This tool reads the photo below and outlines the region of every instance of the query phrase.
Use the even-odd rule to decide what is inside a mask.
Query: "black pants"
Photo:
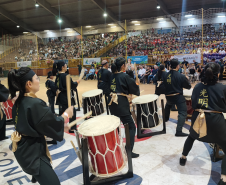
[[[5,139],[6,135],[6,116],[3,112],[3,117],[1,121],[0,119],[0,141],[4,139]]]
[[[48,98],[49,100],[49,105],[53,114],[55,114],[55,110],[54,106],[55,102],[55,95],[54,97],[50,97]]]
[[[187,156],[189,153],[192,147],[195,140],[194,138],[193,138],[189,135],[185,142],[184,147],[182,154],[182,155]],[[226,155],[225,155],[222,161],[221,170],[221,174],[226,175]],[[217,143],[222,149],[225,154],[226,154],[226,143]]]
[[[184,126],[187,115],[187,109],[186,102],[184,101],[173,101],[171,100],[176,99],[180,100],[178,99],[183,98],[185,97],[181,97],[179,96],[183,96],[181,95],[177,96],[168,98],[167,96],[167,102],[165,106],[165,120],[168,121],[170,116],[170,111],[174,104],[175,105],[177,106],[178,114],[178,121],[176,131],[181,132],[183,127]]]
[[[59,116],[61,116],[65,111],[68,107],[68,105],[60,105],[59,108]],[[73,114],[75,115],[71,116],[73,117],[69,119],[69,122],[71,122],[75,120],[76,120],[76,111],[74,107],[73,109]],[[77,130],[76,125],[70,128],[73,130]]]
[[[42,160],[40,158],[40,166],[39,175],[34,175],[33,177],[38,181],[40,185],[60,185],[60,182],[56,174],[52,168],[52,167]]]
[[[105,95],[105,99],[106,105],[107,115],[109,115],[109,108],[108,103],[109,97],[110,95],[105,94],[104,97]]]
[[[131,147],[131,151],[133,150],[135,137],[136,129],[134,122],[131,116],[132,115],[128,115],[126,116],[120,116],[120,119],[124,125],[128,123],[129,127],[130,139]]]

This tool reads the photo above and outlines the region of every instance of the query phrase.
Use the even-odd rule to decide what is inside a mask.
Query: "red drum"
[[[120,118],[110,115],[105,115],[103,116],[98,116],[88,120],[84,122],[79,126],[78,131],[82,136],[88,138],[88,144],[89,154],[91,161],[90,168],[90,172],[97,176],[102,177],[106,177],[114,175],[120,172],[125,166],[127,159],[124,147],[122,143],[123,141],[121,135]],[[118,126],[119,128],[119,135],[118,132]]]
[[[6,116],[6,120],[9,121],[7,120],[12,120],[12,108],[14,104],[12,101],[13,100],[8,99],[10,100],[5,101],[7,102],[2,102],[2,107],[4,112]]]
[[[186,100],[187,110],[187,119],[190,119],[191,118],[194,111],[192,108],[192,102],[191,98],[193,90],[192,88],[189,90],[185,89],[184,91],[183,89],[183,94]]]

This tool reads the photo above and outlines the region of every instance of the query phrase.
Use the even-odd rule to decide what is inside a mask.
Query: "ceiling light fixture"
[[[37,7],[39,7],[39,5],[36,0],[35,5]]]
[[[115,28],[117,26],[113,26],[110,28]]]
[[[221,18],[219,17],[225,17],[225,15],[221,15],[217,17]]]
[[[160,5],[158,3],[156,8],[159,9],[160,9]]]
[[[189,18],[191,19],[186,19],[189,20],[194,20],[196,18]]]
[[[21,26],[17,25],[17,29],[18,28]]]
[[[189,15],[185,15],[185,17],[192,17],[192,15],[190,13]]]
[[[163,20],[163,18],[157,18],[157,20]]]
[[[23,32],[25,34],[29,32]]]
[[[104,13],[103,16],[106,17],[107,17],[107,13]]]
[[[60,23],[62,23],[62,19],[58,19],[58,23],[62,24]]]
[[[92,26],[86,26],[86,28],[90,28]]]
[[[139,24],[134,24],[137,25],[141,25]]]
[[[132,21],[132,23],[135,23],[139,21],[137,21]]]
[[[111,26],[111,25],[115,25],[113,24],[107,24]]]

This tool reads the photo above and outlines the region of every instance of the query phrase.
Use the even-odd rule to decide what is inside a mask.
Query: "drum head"
[[[225,121],[226,119],[226,113],[223,113],[224,117]]]
[[[133,99],[132,102],[134,104],[145,104],[151,102],[152,102],[158,99],[158,95],[153,94],[150,94],[141,96],[138,97]]]
[[[120,124],[120,120],[118,117],[111,115],[102,115],[104,116],[100,116],[94,117],[84,122],[79,126],[78,131],[81,135],[86,136],[99,136],[111,132],[117,128]]]
[[[192,96],[193,88],[189,89],[191,90],[185,89],[183,91],[183,95],[187,97],[191,97]]]
[[[90,97],[94,97],[101,94],[102,92],[103,94],[103,90],[99,89],[95,89],[95,90],[88,91],[82,94],[82,97],[85,98]]]

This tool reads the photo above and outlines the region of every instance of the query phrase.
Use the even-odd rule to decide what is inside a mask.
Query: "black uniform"
[[[167,68],[167,70],[170,65],[170,61],[167,60],[163,63],[165,63],[165,68]]]
[[[197,62],[194,62],[195,68],[196,70],[199,66]]]
[[[57,88],[60,92],[57,97],[56,101],[56,105],[59,105],[59,115],[62,115],[64,112],[68,107],[67,93],[66,80],[67,73],[59,73],[58,75],[57,73],[55,84]],[[74,94],[73,90],[77,90],[76,89],[78,85],[78,83],[77,82],[73,82],[71,78],[71,104],[72,106],[76,105],[75,98],[74,99]],[[70,118],[70,122],[76,120],[76,112],[75,107],[73,111],[74,114],[72,118]],[[72,129],[76,129],[76,126],[73,126]]]
[[[105,94],[105,100],[106,104],[107,114],[109,114],[108,106],[108,102],[107,104],[109,98],[110,90],[110,78],[112,74],[108,69],[101,68],[98,72],[97,74],[98,86],[97,84],[98,88],[98,89],[102,89],[103,91],[104,96]]]
[[[45,84],[47,89],[48,89],[46,93],[47,95],[49,104],[51,108],[52,113],[56,114],[55,113],[54,105],[55,103],[55,98],[57,89],[55,84],[56,83],[51,80],[52,79],[47,79],[46,83]]]
[[[1,110],[3,115],[2,120],[0,115],[0,141],[6,139],[6,134],[5,136],[6,132],[5,134],[6,130],[6,116],[3,110]],[[0,102],[4,102],[7,101],[7,100],[9,96],[9,91],[4,85],[0,84]]]
[[[170,110],[173,105],[176,105],[178,110],[178,117],[177,130],[178,132],[182,132],[182,128],[185,122],[187,115],[187,110],[186,101],[183,95],[183,88],[190,89],[191,87],[191,85],[189,81],[186,77],[185,75],[181,74],[177,71],[173,70],[171,70],[164,76],[163,77],[163,81],[166,89],[166,98],[167,100],[165,108],[165,120],[168,121],[170,116]],[[171,96],[167,96],[167,95],[171,95],[176,93],[179,93],[179,95]]]
[[[183,61],[182,63],[184,66],[184,63],[187,68],[188,64],[188,61]]]
[[[114,103],[114,102],[109,106],[111,114],[116,116],[120,118],[123,124],[129,123],[130,139],[131,145],[131,149],[133,149],[134,144],[134,140],[136,129],[134,122],[131,116],[130,107],[129,101],[128,101],[127,97],[120,95],[118,95],[118,104]],[[134,79],[130,78],[130,76],[124,73],[116,73],[111,76],[110,83],[110,88],[111,92],[116,93],[123,93],[127,95],[132,94],[139,96],[140,94],[139,86],[137,85],[136,84]]]
[[[18,147],[14,154],[23,171],[31,175],[41,184],[53,184],[59,185],[60,183],[58,178],[51,166],[49,158],[46,153],[46,144],[45,135],[56,140],[61,141],[63,140],[64,128],[64,121],[63,117],[59,117],[55,116],[47,106],[45,102],[40,99],[31,97],[23,97],[21,101],[18,106],[14,105],[12,111],[13,123],[14,121],[16,131],[18,131],[22,136],[21,140],[18,143]]]
[[[157,84],[154,86],[156,86],[155,90],[155,94],[159,95],[164,94],[165,94],[165,86],[163,82],[163,77],[168,73],[164,71],[162,71],[162,74],[160,79],[158,79],[158,73],[156,74],[153,80],[154,84]],[[158,83],[162,83],[159,85],[158,87]]]
[[[207,129],[207,134],[205,137],[199,138],[199,135],[194,131],[193,126],[196,119],[199,113],[200,112],[194,111],[191,122],[192,124],[190,128],[190,134],[185,143],[183,154],[185,156],[187,156],[192,147],[193,144],[196,139],[203,142],[212,143],[217,143],[223,150],[225,154],[226,152],[226,139],[225,135],[226,131],[226,126],[225,119],[223,115],[224,114],[216,113],[205,113]],[[195,87],[192,94],[192,107],[194,110],[197,109],[201,109],[212,110],[222,112],[226,112],[226,85],[220,84],[222,83],[217,83],[214,85],[205,85],[202,83],[198,83]],[[222,174],[226,176],[226,155],[223,159],[222,164]]]

